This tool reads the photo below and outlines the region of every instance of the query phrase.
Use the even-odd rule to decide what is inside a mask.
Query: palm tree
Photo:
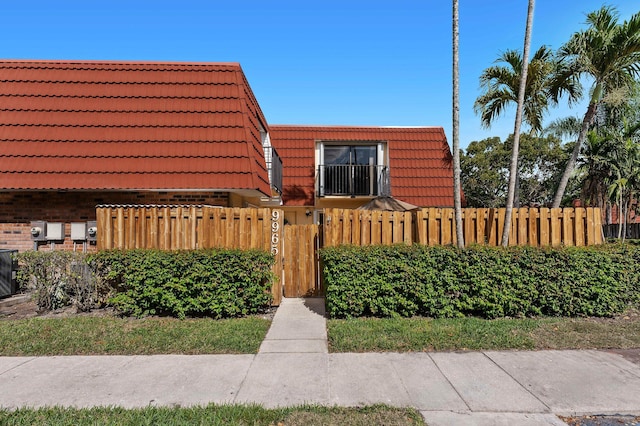
[[[495,65],[484,70],[480,77],[480,82],[485,92],[474,102],[474,109],[481,117],[483,127],[490,127],[494,120],[500,116],[509,105],[517,103],[521,73],[523,66],[523,60],[520,52],[513,50],[507,50],[495,61],[506,65]],[[541,46],[534,54],[528,64],[528,69],[526,81],[523,116],[523,121],[528,124],[534,133],[542,132],[542,124],[544,115],[550,106],[554,105],[554,99],[550,95],[550,91],[554,86],[554,74],[560,71],[561,63],[556,60],[551,49],[546,46]],[[569,103],[577,100],[579,93],[579,88],[574,81],[567,80],[562,89],[569,97]]]
[[[554,136],[560,139],[571,138],[576,138],[579,134],[581,127],[581,122],[580,118],[573,116],[566,117],[557,119],[552,122],[544,129],[543,133],[545,134]]]
[[[611,148],[601,160],[604,165],[609,167],[610,172],[607,180],[609,197],[617,204],[618,212],[618,238],[622,237],[623,242],[626,234],[626,225],[631,204],[640,190],[640,134],[640,122],[633,124],[624,121],[622,129],[605,130],[603,140],[612,141]]]
[[[611,154],[616,148],[611,138],[603,136],[596,130],[590,130],[587,135],[583,152],[577,163],[584,177],[582,184],[582,198],[588,205],[602,208],[608,205],[606,182],[609,178],[611,174],[611,168],[610,164]]]
[[[582,121],[582,126],[576,144],[562,176],[553,203],[553,207],[560,206],[567,184],[576,164],[577,159],[590,127],[601,103],[607,100],[607,95],[612,95],[621,90],[630,89],[636,76],[640,74],[640,12],[633,15],[628,21],[618,23],[618,14],[614,8],[606,6],[587,15],[587,29],[574,34],[560,50],[559,55],[564,64],[564,70],[557,75],[556,82],[553,93],[555,101],[563,91],[562,87],[569,81],[576,85],[581,77],[588,76],[593,80],[588,107]]]
[[[610,172],[605,160],[612,148],[610,139],[603,137],[597,130],[590,130],[586,137],[582,154],[577,161],[577,168],[579,172],[576,177],[580,180],[581,190],[580,199],[588,206],[605,207],[609,208],[605,180],[609,176]],[[564,118],[556,119],[544,129],[544,133],[555,137],[561,140],[569,140],[570,144],[565,145],[567,149],[571,148],[571,144],[575,144],[583,124],[579,117],[569,116]]]
[[[495,65],[484,70],[480,77],[480,82],[485,92],[475,100],[474,109],[480,115],[483,126],[488,128],[505,110],[509,105],[518,103],[518,94],[523,66],[523,60],[520,52],[513,50],[507,50],[495,61],[500,65]],[[533,55],[527,66],[527,70],[522,118],[534,134],[541,133],[544,116],[548,109],[558,103],[550,94],[551,89],[555,87],[554,75],[562,70],[562,63],[556,60],[552,50],[546,46],[542,46]],[[573,80],[567,80],[562,87],[562,93],[567,95],[570,104],[578,99],[579,87]],[[514,201],[515,206],[519,204],[519,175],[519,167],[517,167]]]
[[[502,238],[502,246],[507,247],[509,240],[509,236],[511,228],[511,219],[516,188],[516,179],[518,172],[518,164],[519,146],[520,130],[524,106],[527,80],[529,51],[530,47],[531,30],[533,21],[533,15],[535,0],[529,0],[524,43],[523,58],[518,93],[512,152],[509,182],[504,228]]]
[[[452,143],[454,170],[454,205],[456,228],[457,245],[460,249],[464,248],[464,238],[462,226],[461,191],[461,174],[460,159],[459,136],[459,66],[458,62],[459,58],[459,31],[458,26],[459,22],[458,5],[458,0],[453,0],[452,15],[453,59],[453,95],[452,122],[453,128],[452,135],[453,139]]]

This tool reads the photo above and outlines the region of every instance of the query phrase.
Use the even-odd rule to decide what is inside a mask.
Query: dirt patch
[[[634,425],[640,424],[640,416],[590,416],[568,417],[563,417],[559,417],[566,423],[571,426],[611,426]]]
[[[36,304],[33,300],[30,294],[19,294],[0,300],[0,321],[5,320],[13,320],[37,317],[46,318],[60,318],[74,316],[106,317],[119,316],[112,307],[97,309],[87,312],[83,312],[74,307],[66,307],[53,311],[43,312],[39,312]],[[272,321],[277,307],[270,307],[264,313],[255,316]]]
[[[640,349],[609,349],[605,351],[607,352],[620,355],[629,361],[640,366]]]
[[[76,316],[90,316],[97,317],[116,316],[115,312],[113,308],[96,309],[89,312],[83,312],[74,307],[65,307],[54,311],[40,312],[35,302],[30,294],[19,294],[0,300],[0,320],[13,320],[37,317],[50,318]]]
[[[17,319],[28,318],[38,316],[37,307],[34,301],[32,301],[29,295],[20,294],[5,298],[0,300],[0,320],[9,319]]]

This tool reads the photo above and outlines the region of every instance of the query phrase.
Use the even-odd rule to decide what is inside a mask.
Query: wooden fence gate
[[[318,250],[319,248],[319,225],[284,225],[284,297],[299,297],[318,296],[323,294],[321,285]]]

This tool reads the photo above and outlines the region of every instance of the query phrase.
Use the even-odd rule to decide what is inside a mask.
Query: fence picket
[[[453,209],[424,208],[414,213],[387,212],[329,209],[334,221],[324,227],[325,245],[334,245],[346,243],[358,245],[404,243],[410,244],[414,242],[427,245],[445,245],[454,244],[456,240]],[[596,223],[596,217],[600,223],[600,210],[592,208],[564,209],[532,208],[519,208],[513,210],[510,238],[510,245],[531,246],[590,245],[602,242],[601,232]],[[501,244],[502,231],[504,227],[505,209],[469,209],[463,209],[463,227],[466,244],[484,244],[496,246]],[[350,225],[343,225],[348,221]]]
[[[604,241],[604,231],[602,223],[602,216],[598,211],[598,214],[594,214],[594,226],[595,232],[594,230],[595,236],[594,243],[597,244],[602,244]]]
[[[572,209],[563,209],[562,214],[562,220],[563,224],[562,228],[563,230],[563,234],[562,241],[564,245],[569,246],[574,246],[574,234],[573,234],[575,227],[573,224],[574,217]]]
[[[562,209],[558,208],[551,208],[550,211],[550,246],[559,246],[562,241]]]
[[[574,232],[574,241],[576,246],[585,246],[585,225],[584,216],[585,208],[575,208],[574,213],[574,219],[573,223],[574,227],[573,234]]]
[[[539,246],[539,241],[538,237],[539,227],[538,223],[539,217],[539,210],[534,208],[529,208],[528,212],[527,235],[528,245],[533,246]]]

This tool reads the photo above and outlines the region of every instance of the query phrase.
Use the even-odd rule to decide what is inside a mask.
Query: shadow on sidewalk
[[[304,298],[304,304],[308,309],[317,314],[323,317],[326,317],[325,300],[323,297],[312,297],[310,298]]]

